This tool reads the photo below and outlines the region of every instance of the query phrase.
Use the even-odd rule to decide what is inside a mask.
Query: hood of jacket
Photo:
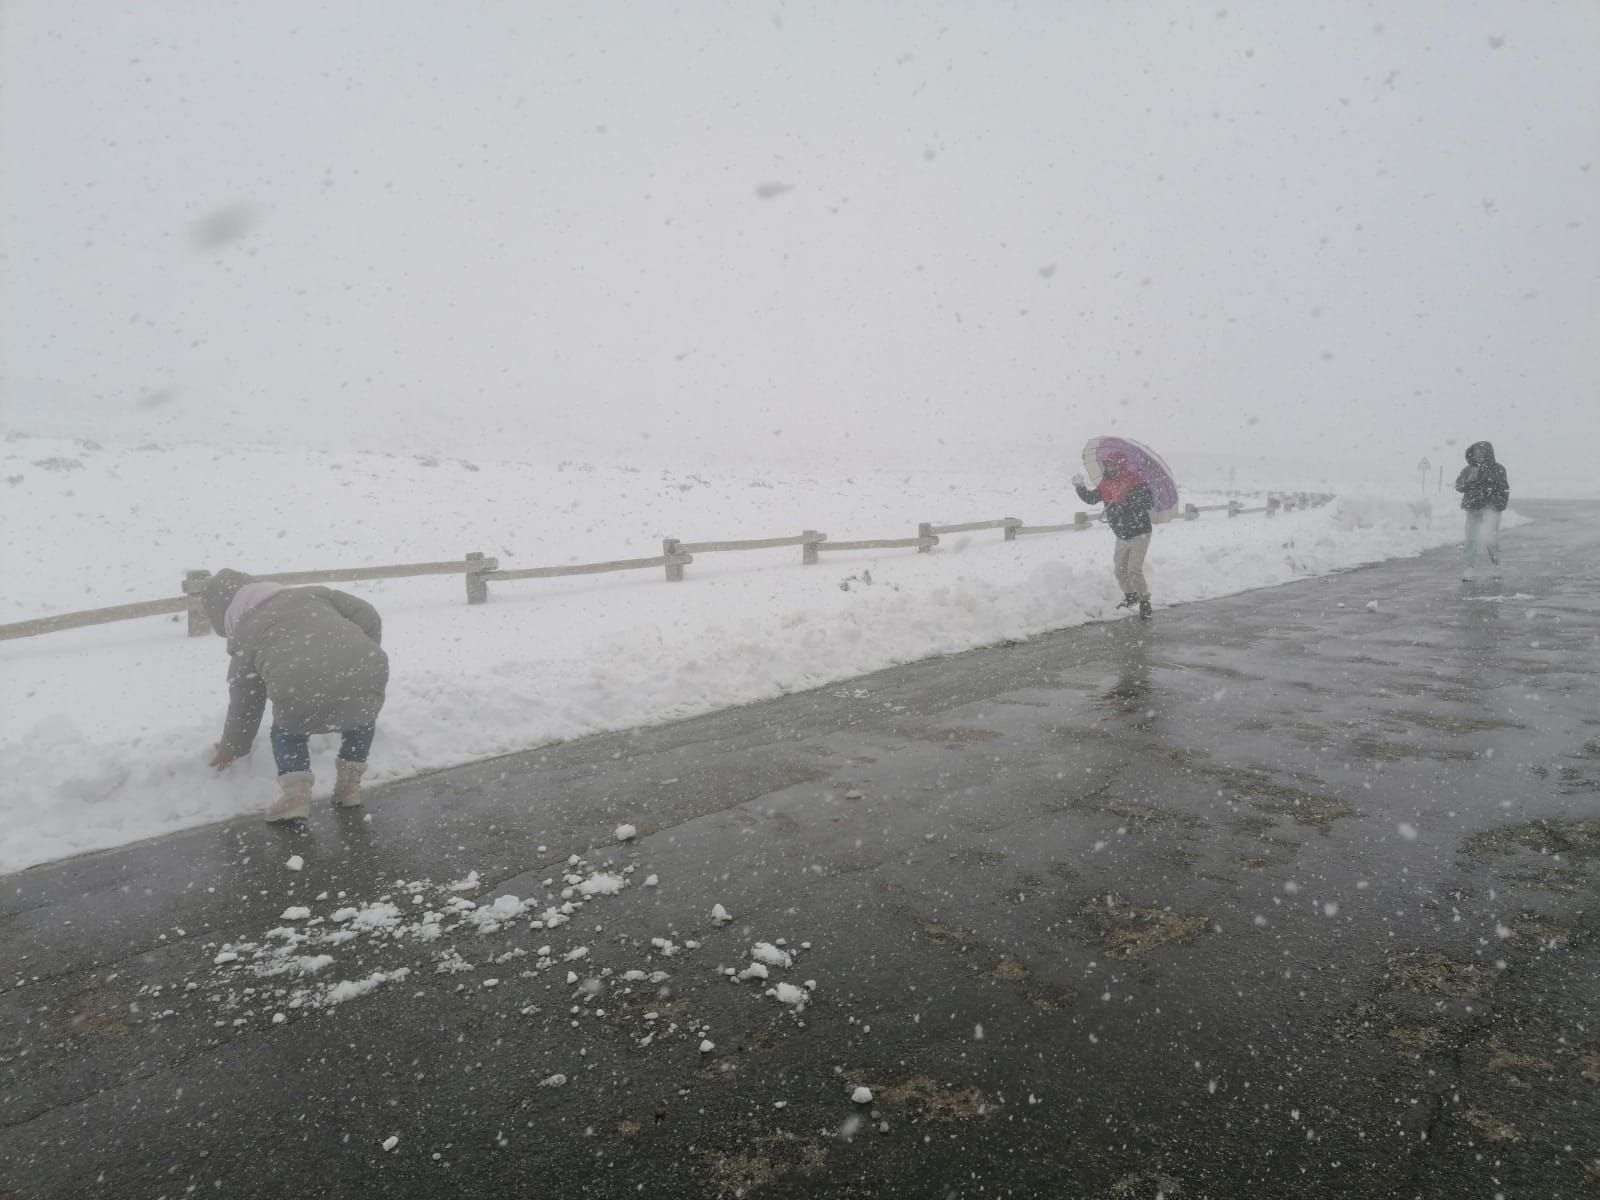
[[[1126,455],[1120,452],[1111,452],[1102,461],[1105,467],[1110,468],[1101,480],[1098,490],[1102,498],[1109,503],[1122,503],[1132,490],[1144,483],[1143,479],[1132,470]]]
[[[1466,461],[1470,464],[1476,464],[1474,455],[1477,450],[1481,449],[1486,452],[1485,463],[1492,463],[1496,462],[1493,446],[1489,441],[1479,441],[1470,445],[1465,452]]]
[[[214,632],[219,636],[226,637],[225,619],[228,608],[237,593],[244,585],[253,581],[253,577],[245,573],[231,569],[222,569],[208,580],[202,594],[204,610]]]

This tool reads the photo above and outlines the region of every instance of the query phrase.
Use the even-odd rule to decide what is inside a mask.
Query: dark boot
[[[1138,600],[1139,617],[1146,618],[1151,616],[1153,612],[1153,606],[1148,598]]]
[[[1139,596],[1135,593],[1125,593],[1124,598],[1120,603],[1115,606],[1117,609],[1132,608],[1136,606],[1139,602]]]

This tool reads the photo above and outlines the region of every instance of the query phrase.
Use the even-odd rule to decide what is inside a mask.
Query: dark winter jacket
[[[1466,451],[1468,466],[1461,471],[1454,485],[1457,491],[1462,493],[1461,508],[1472,510],[1490,507],[1503,512],[1509,502],[1509,485],[1506,470],[1495,459],[1492,445],[1487,440],[1472,444]],[[1480,465],[1473,455],[1481,449],[1486,452],[1485,461]]]
[[[290,733],[325,733],[358,728],[375,721],[384,703],[389,668],[387,656],[381,647],[381,619],[372,604],[352,595],[325,587],[293,587],[270,596],[239,618],[228,642],[230,703],[220,748],[237,758],[250,750],[270,698],[274,726]],[[216,632],[224,635],[224,614],[237,591],[252,578],[237,571],[225,570],[212,577],[204,591],[204,606]]]
[[[1075,484],[1077,494],[1086,503],[1093,504],[1106,503],[1106,516],[1114,534],[1120,539],[1129,540],[1152,532],[1151,511],[1155,506],[1155,500],[1149,486],[1142,481],[1132,486],[1121,501],[1106,502],[1099,489],[1089,489],[1081,484]]]

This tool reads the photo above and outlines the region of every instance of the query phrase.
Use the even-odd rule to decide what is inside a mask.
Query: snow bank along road
[[[752,555],[701,555],[683,585],[666,586],[657,572],[493,586],[491,604],[467,609],[459,576],[351,585],[381,610],[392,675],[367,782],[381,783],[560,741],[687,717],[823,685],[920,658],[1024,638],[1105,617],[1116,601],[1109,530],[1004,541],[998,531],[949,535],[930,556],[907,550],[847,552],[805,569],[794,546]],[[971,472],[812,478],[577,469],[203,446],[133,449],[23,440],[0,445],[0,472],[30,516],[0,537],[0,621],[172,594],[182,563],[263,571],[452,558],[479,546],[513,567],[654,554],[662,536],[755,538],[799,531],[801,518],[839,539],[914,532],[917,519],[1019,514],[1034,522],[1070,521],[1076,498],[1044,473]],[[262,810],[276,800],[275,772],[265,746],[218,778],[206,765],[222,716],[226,654],[219,638],[185,639],[179,618],[80,629],[0,644],[0,873]],[[1149,568],[1161,607],[1431,549],[1460,535],[1454,503],[1355,488],[1324,508],[1233,520],[1217,516],[1162,527]],[[313,769],[327,779],[337,738],[313,738]],[[284,504],[284,479],[293,478],[296,503]],[[118,680],[137,681],[134,704]]]
[[[1537,522],[1508,537],[1505,581],[1462,585],[1448,551],[936,660],[672,725],[566,743],[375,790],[372,819],[323,811],[300,833],[243,820],[5,877],[0,911],[0,1192],[10,1197],[582,1195],[586,1196],[1583,1197],[1600,1185],[1600,947],[1595,932],[1600,860],[1600,504],[1527,504]]]

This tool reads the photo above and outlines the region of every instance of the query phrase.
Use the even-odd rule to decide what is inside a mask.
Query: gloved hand
[[[1085,477],[1081,474],[1074,474],[1071,478],[1071,482],[1076,486],[1083,486],[1085,483]]]

